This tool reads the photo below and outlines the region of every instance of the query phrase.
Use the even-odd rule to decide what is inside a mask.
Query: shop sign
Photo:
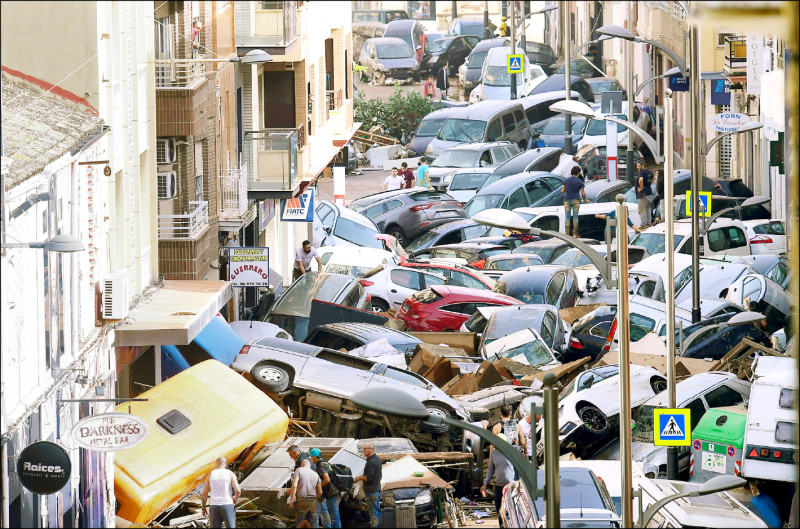
[[[290,199],[281,199],[281,221],[304,222],[312,222],[314,211],[314,188],[309,188],[298,196]]]
[[[87,417],[76,423],[71,432],[71,436],[80,447],[88,450],[103,451],[115,451],[130,448],[139,444],[146,438],[149,432],[149,428],[142,418],[135,415],[123,413],[107,413]]]
[[[718,132],[736,132],[744,125],[751,122],[750,117],[744,114],[733,112],[722,112],[724,113],[715,114],[710,121],[710,128]]]
[[[17,459],[17,476],[23,486],[34,493],[46,495],[58,492],[69,482],[71,471],[71,462],[68,454],[63,447],[55,443],[47,441],[37,441],[23,449]]]
[[[269,248],[265,247],[252,247],[236,248],[232,247],[228,248],[229,254],[229,261],[228,268],[229,276],[228,280],[231,282],[233,287],[269,287]]]

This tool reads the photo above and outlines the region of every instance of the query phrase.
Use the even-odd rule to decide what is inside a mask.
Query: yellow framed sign
[[[700,214],[699,216],[711,217],[712,213],[712,192],[699,191],[699,200],[701,208]],[[686,193],[686,203],[685,208],[686,216],[692,216],[691,207],[691,192],[689,189]]]
[[[523,73],[524,65],[523,54],[513,54],[507,56],[507,72],[510,74],[519,74]]]
[[[691,430],[690,409],[655,409],[653,420],[654,444],[657,446],[691,446]]]

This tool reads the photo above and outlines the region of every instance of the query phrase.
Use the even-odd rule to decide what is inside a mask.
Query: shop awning
[[[225,305],[231,296],[231,284],[226,281],[193,281],[165,280],[163,288],[159,290],[147,301],[134,308],[129,315],[130,322],[123,323],[115,331],[115,346],[184,345],[189,344],[212,320],[221,307]]]

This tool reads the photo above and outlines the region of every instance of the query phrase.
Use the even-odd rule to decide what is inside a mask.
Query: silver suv
[[[445,191],[457,169],[496,166],[515,156],[520,153],[519,146],[509,141],[495,142],[471,143],[458,145],[442,152],[430,166],[428,174],[431,186],[436,189]]]

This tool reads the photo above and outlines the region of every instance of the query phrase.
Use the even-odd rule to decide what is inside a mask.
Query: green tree
[[[373,99],[366,99],[361,91],[354,103],[355,120],[363,123],[363,128],[368,129],[375,124],[379,125],[388,135],[399,139],[405,131],[407,138],[417,127],[424,116],[440,107],[438,103],[426,98],[417,90],[408,90],[404,95],[401,88],[397,86],[395,91],[387,100]]]

